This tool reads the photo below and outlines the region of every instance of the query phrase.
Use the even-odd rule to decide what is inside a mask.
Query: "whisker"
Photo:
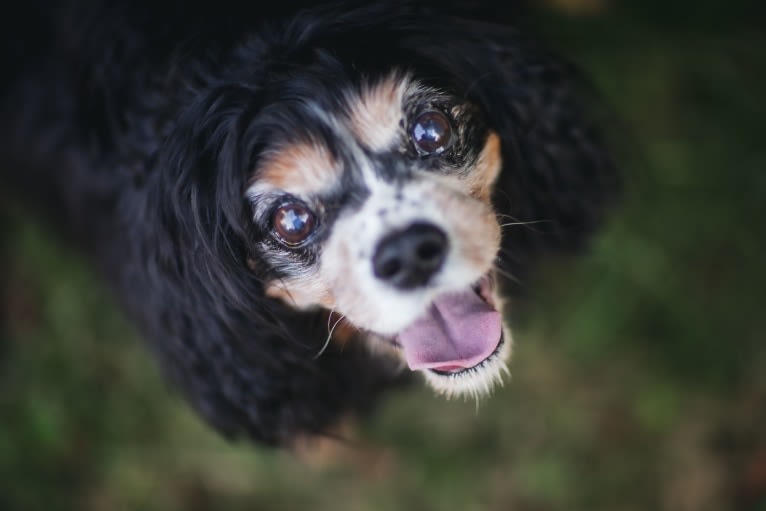
[[[500,223],[500,227],[506,227],[518,225],[530,225],[542,223],[547,223],[552,221],[549,220],[537,220],[533,221],[518,221],[501,224]]]
[[[512,281],[517,284],[521,285],[522,281],[520,279],[509,272],[496,265],[494,271],[500,275]],[[502,263],[502,260],[499,258],[496,259]]]
[[[498,255],[498,259],[502,261],[504,265],[508,261],[505,260],[509,260],[517,262],[523,262],[521,255],[514,252],[508,247],[501,246]],[[504,260],[499,256],[503,256],[506,259]]]
[[[318,353],[314,356],[314,360],[318,359],[326,350],[330,343],[334,332],[339,323],[345,319],[344,315],[339,315],[338,320],[330,327],[330,322],[334,309],[328,315],[328,320],[327,324],[328,328],[328,335],[326,340],[323,346]]]
[[[501,213],[495,213],[495,215],[497,219],[501,219],[505,218],[510,219],[516,221],[519,219],[509,214]]]
[[[512,220],[509,222],[499,224],[501,228],[513,226],[517,225],[521,225],[525,226],[543,223],[549,223],[553,221],[549,219],[544,219],[530,220],[526,221],[507,214],[497,213],[496,217],[498,221],[505,220]]]

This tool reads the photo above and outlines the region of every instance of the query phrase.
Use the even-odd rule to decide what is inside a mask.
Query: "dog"
[[[160,0],[66,2],[33,1],[21,7],[21,18],[6,19],[1,54],[6,72],[0,87],[0,164],[5,190],[46,216],[58,231],[78,246],[100,274],[155,353],[167,377],[205,419],[224,434],[282,446],[303,435],[322,434],[345,413],[370,407],[379,393],[410,372],[421,373],[432,388],[446,395],[486,395],[505,373],[513,339],[502,318],[504,299],[545,251],[578,249],[600,224],[617,186],[616,169],[578,94],[578,80],[571,67],[511,26],[489,23],[480,9],[458,2],[283,2],[272,8],[223,0],[208,5]]]

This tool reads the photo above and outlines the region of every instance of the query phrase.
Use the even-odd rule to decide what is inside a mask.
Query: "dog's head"
[[[369,342],[397,347],[412,370],[425,370],[431,384],[448,393],[487,390],[502,372],[511,337],[502,331],[493,271],[500,246],[500,226],[491,202],[492,187],[502,166],[501,139],[489,126],[481,108],[446,82],[441,88],[417,78],[411,69],[393,69],[386,75],[341,81],[335,90],[312,88],[312,96],[298,97],[294,94],[265,108],[255,123],[260,149],[246,193],[257,234],[257,269],[265,276],[266,294],[299,309],[323,307],[368,335]]]
[[[503,375],[512,337],[501,321],[500,279],[504,274],[520,275],[539,249],[577,246],[598,223],[614,183],[611,164],[596,134],[583,116],[567,69],[559,61],[507,28],[453,19],[431,11],[370,7],[343,12],[307,11],[285,23],[261,28],[221,66],[227,77],[211,76],[196,85],[161,158],[157,202],[164,235],[174,241],[155,250],[182,290],[173,295],[191,297],[180,337],[199,354],[191,370],[173,349],[161,346],[177,379],[199,385],[189,373],[203,367],[214,381],[190,392],[204,413],[228,430],[233,422],[258,422],[256,435],[272,434],[270,429],[313,429],[343,405],[343,393],[352,394],[359,376],[382,359],[365,355],[360,367],[338,369],[334,357],[348,356],[352,348],[339,345],[316,357],[332,328],[360,333],[370,347],[397,354],[409,368],[423,372],[433,387],[447,394],[478,394],[489,390]],[[294,330],[319,310],[331,324],[314,332],[316,342],[307,347],[303,333],[287,340],[280,332]],[[223,410],[242,410],[247,419],[219,419]],[[331,388],[332,400],[311,396]],[[226,369],[218,368],[220,353],[228,354]],[[289,408],[298,406],[311,412],[298,416]],[[225,393],[239,385],[251,389],[246,392]],[[514,224],[539,221],[532,229]]]

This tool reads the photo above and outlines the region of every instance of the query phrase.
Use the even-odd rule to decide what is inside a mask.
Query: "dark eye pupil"
[[[272,222],[274,231],[279,239],[287,245],[296,245],[302,242],[310,235],[313,230],[315,222],[314,215],[303,205],[296,203],[291,203],[280,206],[274,213]]]
[[[437,154],[443,151],[449,142],[451,134],[451,127],[447,118],[439,112],[433,111],[423,113],[417,117],[412,127],[411,134],[416,146],[425,153],[430,154]]]

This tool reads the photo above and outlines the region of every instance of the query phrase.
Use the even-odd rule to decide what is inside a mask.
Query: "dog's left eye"
[[[280,242],[289,247],[297,247],[307,239],[315,229],[316,223],[316,218],[313,212],[306,206],[299,202],[289,202],[283,204],[276,208],[272,214],[271,222],[274,235]]]
[[[442,153],[448,146],[450,142],[452,133],[452,128],[449,120],[443,113],[436,111],[426,111],[415,118],[410,131],[411,138],[419,151],[426,155],[433,155]]]

